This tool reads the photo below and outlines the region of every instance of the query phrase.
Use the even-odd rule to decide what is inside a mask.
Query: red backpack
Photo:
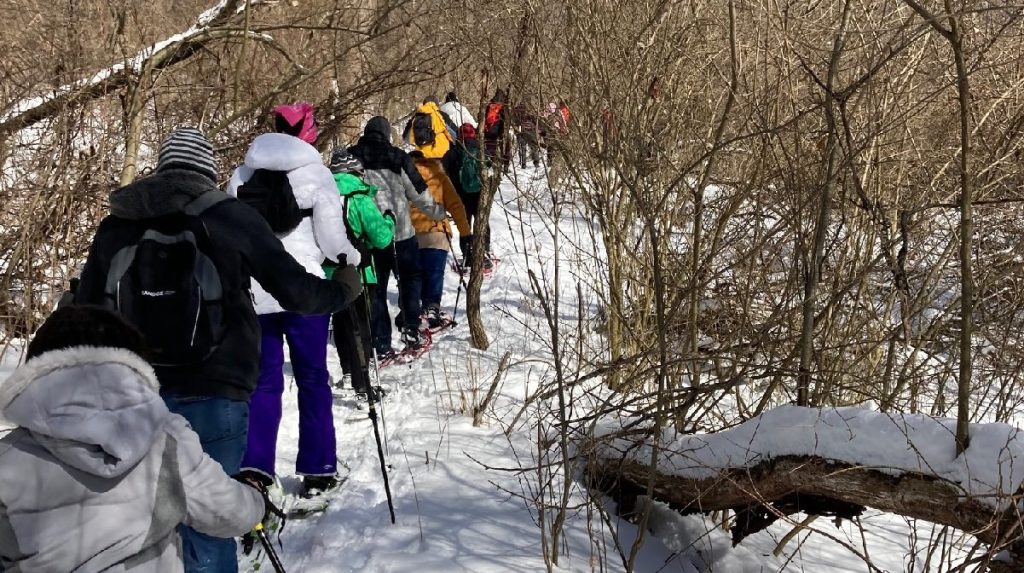
[[[503,127],[502,115],[504,103],[499,102],[491,102],[486,109],[484,125],[484,136],[490,139],[496,139],[502,135]]]

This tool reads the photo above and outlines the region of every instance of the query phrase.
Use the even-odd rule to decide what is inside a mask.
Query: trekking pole
[[[457,295],[453,309],[452,316],[452,327],[458,326],[456,319],[458,306],[463,287],[465,286],[468,293],[468,286],[466,286],[463,274],[465,267],[459,263],[457,256],[455,262],[457,273],[459,277],[459,285],[457,291]],[[449,246],[449,252],[455,253],[451,239],[451,236],[449,232],[444,232]]]
[[[262,522],[259,522],[253,529],[260,542],[263,547],[265,552],[269,558],[276,573],[285,573],[285,570],[281,562],[279,557],[273,547],[272,543],[267,536],[264,528]]]
[[[389,481],[385,459],[378,427],[378,419],[375,404],[376,400],[370,399],[368,401],[369,417],[373,425],[381,471],[391,520],[392,525],[396,523],[395,511]]]
[[[368,393],[368,407],[369,417],[372,422],[383,481],[392,524],[396,523],[394,507],[385,458],[384,450],[382,446],[381,434],[378,424],[378,416],[375,403],[379,401],[378,391],[371,389]],[[374,368],[377,388],[380,389],[380,377],[377,362],[376,348],[373,348]],[[364,296],[364,303],[367,308],[366,327],[370,327],[369,313],[370,309],[369,297]],[[386,428],[382,409],[380,419],[385,431],[384,438],[385,444],[387,439]],[[361,349],[362,341],[360,340],[355,342]]]
[[[376,348],[371,345],[371,351],[373,354],[373,363],[375,380],[377,389],[381,388],[379,369],[379,360]],[[381,424],[384,430],[384,448],[390,456],[390,450],[387,438],[386,420],[384,415],[383,404],[381,404],[381,412],[380,416]],[[370,301],[368,296],[364,296],[364,304],[366,308],[366,322],[367,332],[372,333],[372,329],[370,326],[370,318],[372,309]],[[368,403],[372,403],[377,391],[368,394]],[[380,441],[379,434],[376,440]],[[361,345],[361,340],[356,342]],[[365,290],[367,285],[363,285]]]

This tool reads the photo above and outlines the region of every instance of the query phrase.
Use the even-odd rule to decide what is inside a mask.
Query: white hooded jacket
[[[263,516],[264,504],[259,492],[226,476],[220,465],[203,453],[199,440],[182,417],[170,413],[157,392],[158,383],[151,367],[134,353],[121,349],[82,347],[49,351],[28,361],[0,384],[0,415],[17,428],[0,439],[0,570],[7,572],[103,571],[162,572],[183,571],[178,524],[183,523],[211,536],[230,537],[248,532]]]
[[[478,128],[478,124],[473,115],[468,109],[459,102],[453,101],[444,103],[439,110],[448,115],[456,125],[456,129],[464,123],[468,123],[472,125],[474,129]]]
[[[280,133],[269,133],[258,136],[249,148],[243,164],[236,169],[228,182],[227,194],[237,197],[237,189],[250,178],[256,169],[262,169],[287,172],[289,181],[298,206],[302,209],[312,209],[312,216],[304,219],[292,232],[279,236],[286,250],[311,274],[324,277],[321,265],[325,258],[337,262],[338,256],[344,254],[349,265],[359,265],[360,255],[347,238],[345,230],[343,206],[332,173],[323,163],[320,155],[314,147],[299,138]],[[269,314],[284,311],[281,305],[257,283],[252,290],[257,314]]]

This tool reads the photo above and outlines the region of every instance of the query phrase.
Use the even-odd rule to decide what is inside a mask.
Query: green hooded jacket
[[[372,249],[383,249],[391,243],[394,237],[394,219],[382,215],[376,204],[374,197],[378,188],[366,183],[356,175],[348,173],[335,173],[334,177],[340,195],[345,198],[346,223],[349,235]],[[367,260],[360,265],[363,272],[364,284],[376,284],[377,280],[371,261]],[[324,265],[324,270],[328,278],[332,277],[335,267],[332,265]]]

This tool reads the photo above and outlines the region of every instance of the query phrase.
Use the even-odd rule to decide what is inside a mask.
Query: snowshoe
[[[388,366],[399,364],[407,364],[424,355],[430,348],[432,344],[432,336],[428,329],[412,330],[403,332],[402,339],[405,344],[405,348],[387,361],[382,360],[379,367],[384,368]]]
[[[438,310],[436,315],[428,315],[426,320],[427,324],[426,331],[430,333],[431,337],[449,328],[452,328],[455,324],[450,313]]]
[[[377,356],[377,367],[382,368],[386,367],[396,362],[400,357],[400,353],[391,348],[382,351],[378,349]]]
[[[358,407],[362,408],[370,401],[372,401],[379,404],[386,394],[386,392],[384,388],[380,386],[372,386],[369,388],[356,390],[356,398]]]
[[[485,278],[491,276],[496,269],[499,263],[500,263],[500,259],[492,256],[488,256],[488,257],[484,259],[483,268],[483,274]]]
[[[334,493],[347,481],[348,475],[343,476],[338,475],[318,476],[304,476],[298,494],[290,499],[286,509],[286,513],[289,519],[294,518],[300,519],[322,512],[327,509]]]
[[[494,271],[500,262],[500,259],[489,255],[483,260],[483,275],[485,278],[490,276]],[[470,265],[468,260],[464,259],[460,262],[454,259],[450,264],[450,267],[454,272],[459,273],[464,276],[468,274],[470,269]]]

